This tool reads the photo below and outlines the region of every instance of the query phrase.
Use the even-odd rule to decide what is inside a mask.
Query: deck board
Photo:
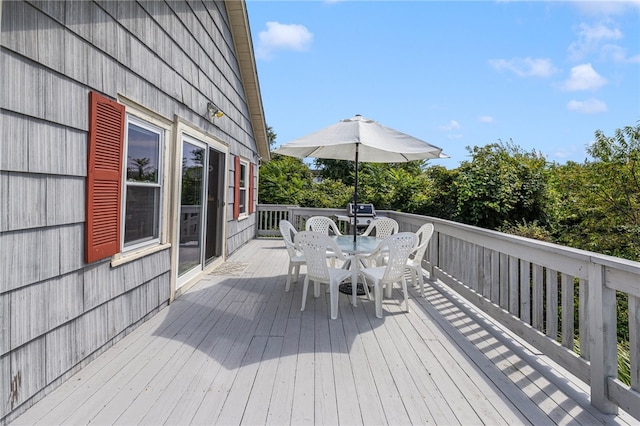
[[[273,425],[289,424],[291,421],[291,416],[294,394],[294,385],[301,326],[301,316],[295,315],[288,321],[283,340],[283,345],[281,354],[278,359],[275,385],[270,400],[269,410],[267,416],[266,424]],[[293,309],[293,304],[288,305]]]
[[[336,388],[334,368],[331,345],[329,321],[324,320],[330,313],[330,303],[326,297],[320,297],[317,302],[320,309],[315,309],[315,320],[314,335],[315,343],[314,350],[315,358],[314,369],[315,373],[314,382],[314,423],[330,425],[335,425],[339,422],[338,417]]]
[[[354,379],[355,385],[356,395],[352,395],[348,400],[353,400],[357,398],[361,413],[364,425],[377,424],[385,424],[387,421],[383,408],[379,401],[380,397],[375,382],[373,372],[368,363],[367,354],[364,343],[358,330],[357,322],[362,322],[362,312],[350,309],[347,301],[343,301],[340,307],[344,309],[339,310],[339,318],[342,318],[342,322],[348,344],[347,346],[350,359],[350,365]],[[363,303],[361,301],[358,307],[362,307]]]
[[[368,315],[364,318],[357,321],[357,324],[363,344],[366,348],[365,353],[368,364],[368,368],[372,371],[375,384],[377,388],[380,401],[379,401],[384,411],[386,419],[389,424],[398,425],[411,424],[411,420],[403,401],[399,390],[395,383],[390,364],[396,362],[392,360],[388,363],[384,356],[382,345],[375,332],[374,327],[378,327],[382,325],[383,320],[375,318],[374,314],[372,319]],[[372,305],[363,303],[359,305],[361,311],[365,311]],[[411,398],[411,393],[406,397]]]
[[[314,366],[315,358],[314,336],[315,330],[315,316],[313,311],[308,307],[313,303],[307,303],[307,308],[301,315],[301,322],[300,335],[297,360],[295,370],[294,389],[291,422],[296,425],[313,424],[314,416],[314,408],[315,370]]]
[[[264,357],[261,361],[245,407],[242,407],[243,415],[240,423],[250,425],[265,424],[267,419],[271,398],[270,398],[276,383],[276,376],[278,359],[282,351],[284,340],[283,336],[269,336],[267,342],[264,352]]]
[[[225,424],[298,424],[434,424],[438,425],[495,424],[541,424],[622,425],[638,423],[625,414],[605,416],[588,403],[588,387],[474,309],[466,306],[439,283],[426,282],[424,299],[417,289],[410,288],[410,313],[405,312],[400,291],[394,290],[392,298],[384,300],[384,319],[376,318],[373,302],[361,297],[356,308],[350,304],[348,296],[340,295],[338,320],[330,320],[328,294],[323,290],[317,299],[310,288],[304,313],[300,311],[304,271],[288,293],[284,291],[288,259],[281,240],[255,240],[239,249],[228,261],[248,264],[241,273],[210,273],[171,304],[114,345],[15,420],[12,424],[137,424],[144,425]]]
[[[357,395],[353,372],[351,366],[351,360],[348,349],[348,345],[343,324],[343,320],[340,316],[338,320],[329,322],[329,330],[331,349],[331,356],[334,368],[334,377],[338,417],[342,423],[350,425],[356,425],[363,424],[361,412],[358,399],[353,396]],[[339,308],[343,310],[347,309],[348,303]]]

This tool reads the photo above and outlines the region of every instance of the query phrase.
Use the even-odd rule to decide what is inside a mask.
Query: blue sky
[[[358,114],[443,148],[451,158],[431,161],[453,169],[469,157],[466,147],[511,140],[524,149],[541,151],[550,162],[585,161],[585,147],[593,140],[596,129],[611,137],[618,128],[637,125],[640,120],[640,0],[599,2],[557,1],[288,1],[248,0],[247,4],[265,116],[277,136],[276,146]]]

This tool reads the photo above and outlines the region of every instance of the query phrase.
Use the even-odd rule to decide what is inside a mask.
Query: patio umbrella
[[[436,158],[449,158],[442,153],[442,149],[417,138],[384,126],[375,121],[357,115],[351,118],[342,120],[337,123],[315,132],[284,144],[274,151],[276,153],[301,158],[315,158],[345,160],[355,160],[354,211],[354,224],[357,223],[357,206],[358,166],[359,162],[395,163]],[[353,226],[354,242],[356,238],[356,226]]]

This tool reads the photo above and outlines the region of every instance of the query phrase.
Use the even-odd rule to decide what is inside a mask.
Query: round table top
[[[333,236],[339,248],[346,254],[367,254],[373,252],[384,239],[373,236],[357,236],[354,244],[353,235],[341,235],[339,236]]]

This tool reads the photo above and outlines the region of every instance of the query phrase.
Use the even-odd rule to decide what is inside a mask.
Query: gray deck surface
[[[613,416],[601,414],[588,403],[588,388],[539,353],[530,349],[432,282],[428,284],[425,299],[414,289],[410,289],[410,313],[403,312],[401,292],[394,289],[393,299],[384,299],[384,319],[375,318],[373,302],[361,297],[357,307],[350,306],[348,297],[341,294],[338,320],[329,320],[327,292],[315,300],[310,288],[306,310],[301,312],[302,277],[289,293],[284,291],[288,259],[282,240],[253,240],[229,258],[227,264],[205,278],[169,306],[113,346],[15,420],[14,425],[53,424],[181,425],[192,424],[294,424],[342,425],[413,424],[464,425],[631,424],[638,423],[624,414]]]

